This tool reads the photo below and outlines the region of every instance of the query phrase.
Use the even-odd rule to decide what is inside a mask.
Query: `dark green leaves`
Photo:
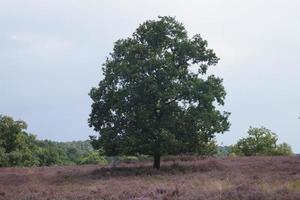
[[[104,79],[100,81],[99,86],[91,90],[90,95],[93,101],[91,114],[89,120],[89,125],[99,132],[99,137],[93,136],[94,146],[103,149],[106,154],[110,155],[139,153],[152,155],[156,154],[194,152],[199,151],[199,146],[213,138],[215,133],[222,133],[229,128],[228,113],[222,113],[216,109],[216,105],[223,106],[226,93],[222,84],[222,79],[212,76],[205,78],[205,74],[209,66],[215,65],[219,60],[213,51],[207,48],[207,41],[203,40],[200,35],[196,35],[190,39],[183,25],[171,17],[159,17],[159,20],[149,20],[139,26],[131,38],[118,40],[115,44],[113,52],[104,65]]]

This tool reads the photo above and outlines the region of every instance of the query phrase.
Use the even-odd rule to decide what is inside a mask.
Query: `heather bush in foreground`
[[[163,159],[162,167],[160,171],[153,169],[150,162],[134,163],[122,163],[113,168],[109,165],[99,166],[95,165],[79,166],[62,166],[27,168],[0,168],[0,200],[91,200],[97,200],[101,199],[112,200],[117,200],[121,199],[130,200],[216,200],[281,200],[283,199],[294,200],[300,199],[300,157],[240,157],[220,159],[193,157],[184,157]]]

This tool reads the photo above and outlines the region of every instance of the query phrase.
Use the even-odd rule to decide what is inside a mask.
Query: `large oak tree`
[[[203,142],[207,142],[214,137],[215,133],[222,133],[229,129],[228,112],[220,112],[217,108],[223,104],[226,93],[222,84],[222,80],[213,75],[206,75],[208,67],[217,64],[218,59],[213,50],[207,48],[207,41],[201,38],[199,34],[189,38],[184,26],[172,17],[159,17],[158,20],[150,20],[140,25],[130,38],[120,39],[115,43],[113,51],[104,63],[103,72],[104,77],[96,88],[91,88],[90,95],[93,102],[89,121],[89,125],[99,132],[99,136],[91,136],[93,147],[102,149],[106,155],[131,155],[137,153],[155,156],[153,167],[159,169],[160,165],[160,156],[164,154],[196,153]]]

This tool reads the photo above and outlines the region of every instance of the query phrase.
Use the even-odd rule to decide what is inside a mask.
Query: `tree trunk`
[[[153,168],[159,170],[160,168],[160,154],[154,154],[154,157]]]

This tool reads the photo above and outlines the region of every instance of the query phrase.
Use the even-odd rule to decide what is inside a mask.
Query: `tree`
[[[248,137],[240,139],[237,143],[237,144],[233,146],[231,150],[234,154],[239,155],[251,156],[256,155],[291,155],[292,153],[291,147],[287,144],[285,143],[277,145],[277,141],[278,141],[277,135],[266,128],[265,127],[257,128],[250,127],[248,131]]]
[[[1,146],[0,153],[0,166],[26,166],[39,165],[39,161],[34,153],[37,151],[37,147],[35,143],[36,139],[34,135],[29,134],[25,131],[27,127],[26,122],[19,120],[15,121],[12,117],[0,115],[0,142]]]
[[[153,168],[160,169],[160,156],[164,154],[191,153],[196,152],[198,145],[209,141],[217,133],[223,133],[229,129],[228,112],[220,112],[215,106],[224,104],[224,100],[226,93],[222,84],[222,80],[213,75],[207,76],[206,73],[209,66],[216,65],[219,59],[212,50],[207,48],[207,41],[202,39],[199,34],[189,38],[183,25],[171,17],[159,17],[158,21],[150,20],[140,25],[130,38],[121,39],[116,42],[112,53],[103,65],[103,72],[104,78],[96,88],[92,88],[89,94],[92,100],[92,109],[89,119],[89,125],[99,132],[99,136],[91,136],[92,144],[96,149],[102,149],[106,155],[112,156],[119,155],[132,155],[136,153],[154,156]]]
[[[1,147],[5,150],[6,153],[9,153],[13,151],[17,148],[18,145],[17,140],[18,135],[22,134],[27,127],[27,125],[24,121],[18,120],[19,121],[14,121],[13,118],[12,118],[8,116],[4,116],[0,115],[0,143]]]

